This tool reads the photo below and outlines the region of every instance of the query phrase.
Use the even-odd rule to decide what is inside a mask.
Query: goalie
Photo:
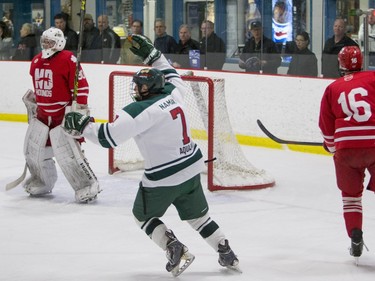
[[[185,112],[183,101],[183,96],[188,89],[185,83],[159,50],[155,49],[148,39],[139,35],[133,35],[127,39],[132,43],[131,51],[144,59],[144,63],[153,67],[140,70],[133,76],[134,88],[134,102],[128,105],[119,112],[116,119],[113,123],[95,124],[90,117],[76,112],[66,113],[64,125],[67,134],[83,136],[97,144],[107,148],[114,147],[133,137],[145,161],[145,170],[133,206],[133,214],[138,225],[158,246],[166,252],[168,261],[166,265],[167,271],[177,276],[187,268],[194,259],[187,247],[178,240],[172,231],[164,223],[161,218],[171,205],[175,206],[179,214],[180,219],[188,222],[219,255],[219,264],[232,269],[238,269],[238,259],[230,247],[227,239],[219,226],[211,217],[208,212],[209,208],[201,185],[200,174],[205,168],[202,154],[200,148],[193,142]]]
[[[75,199],[79,202],[87,202],[95,199],[100,190],[98,182],[79,146],[83,139],[77,140],[70,138],[64,134],[60,125],[66,112],[70,111],[73,103],[73,98],[77,60],[73,53],[64,49],[66,41],[63,33],[60,29],[52,27],[43,32],[40,40],[42,52],[35,56],[31,62],[30,73],[34,87],[34,92],[30,90],[22,97],[28,111],[29,124],[25,139],[24,150],[27,166],[31,175],[23,184],[25,191],[34,196],[42,196],[51,192],[57,180],[57,173],[54,156],[63,173],[75,192]],[[81,67],[79,65],[78,92],[76,98],[76,107],[78,111],[85,115],[89,114],[87,103],[89,89],[88,84]]]

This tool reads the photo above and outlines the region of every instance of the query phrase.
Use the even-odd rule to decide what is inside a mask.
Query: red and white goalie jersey
[[[30,68],[30,74],[32,77],[37,106],[37,118],[45,123],[45,124],[50,125],[51,119],[56,126],[60,124],[64,116],[65,111],[65,107],[72,104],[74,88],[74,84],[76,68],[76,63],[77,59],[71,51],[63,50],[48,58],[44,59],[42,57],[42,53],[40,53],[33,58]],[[77,103],[83,105],[87,105],[87,101],[89,92],[89,86],[81,66],[80,68],[78,83]]]
[[[319,122],[319,126],[323,135],[325,144],[331,153],[344,148],[354,148],[375,147],[375,71],[362,71],[347,75],[338,79],[329,85],[326,89],[321,102]]]

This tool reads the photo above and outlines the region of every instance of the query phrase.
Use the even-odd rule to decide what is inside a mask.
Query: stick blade
[[[15,180],[11,182],[6,185],[5,190],[8,191],[16,187],[25,179],[27,172],[27,164],[26,165],[25,163],[24,170],[21,176]]]

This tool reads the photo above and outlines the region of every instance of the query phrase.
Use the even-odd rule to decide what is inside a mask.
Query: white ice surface
[[[275,187],[261,190],[206,192],[212,218],[221,226],[239,258],[243,274],[238,275],[221,268],[217,262],[217,255],[187,223],[179,221],[176,211],[172,208],[168,211],[163,220],[196,257],[194,262],[177,280],[219,281],[224,280],[268,281],[272,280],[299,281],[309,280],[316,281],[375,280],[375,199],[373,193],[366,191],[363,199],[364,219],[364,239],[370,251],[365,251],[360,260],[360,265],[356,266],[348,251],[350,241],[346,234],[343,221],[341,197],[335,183],[334,169],[331,157],[280,150],[244,147],[245,154],[256,167],[265,169],[275,176],[277,183]],[[131,211],[141,172],[111,176],[107,174],[107,150],[89,143],[83,144],[86,154],[99,179],[103,191],[94,204],[78,204],[74,202],[74,193],[58,168],[59,179],[52,194],[44,198],[32,198],[25,193],[21,186],[7,192],[4,186],[22,173],[24,162],[22,150],[27,124],[6,122],[0,122],[1,137],[0,181],[0,281],[96,281],[150,281],[175,280],[165,269],[166,259],[163,252],[136,226]]]

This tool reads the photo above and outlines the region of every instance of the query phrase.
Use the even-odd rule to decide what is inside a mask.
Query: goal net
[[[193,139],[199,145],[206,160],[208,187],[209,191],[220,190],[241,190],[266,188],[274,185],[274,178],[265,171],[257,168],[250,163],[245,156],[232,130],[226,105],[224,86],[224,79],[212,79],[207,77],[191,76],[182,76],[188,87],[188,91],[185,95],[185,105],[188,110],[187,114],[190,121],[190,128]],[[110,74],[109,83],[109,122],[113,121],[118,111],[133,101],[131,97],[133,72],[114,71]],[[127,171],[143,169],[143,160],[133,138],[125,143],[109,151],[109,173],[111,174],[117,171]]]

